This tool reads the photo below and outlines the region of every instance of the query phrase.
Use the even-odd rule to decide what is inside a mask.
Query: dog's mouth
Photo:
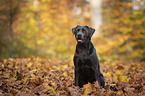
[[[80,40],[76,40],[80,43],[84,42],[83,41],[83,40],[78,39]]]

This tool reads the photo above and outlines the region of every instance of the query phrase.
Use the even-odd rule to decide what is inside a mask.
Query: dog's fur
[[[88,83],[88,82],[92,83],[96,81],[98,81],[99,85],[103,87],[105,86],[105,81],[103,76],[100,70],[100,68],[99,61],[97,56],[96,51],[91,41],[91,38],[93,34],[95,31],[96,30],[88,26],[81,26],[79,25],[73,28],[72,29],[72,33],[75,34],[75,37],[77,41],[76,49],[74,57],[73,61],[74,59],[75,71],[75,86],[83,87],[83,85]]]

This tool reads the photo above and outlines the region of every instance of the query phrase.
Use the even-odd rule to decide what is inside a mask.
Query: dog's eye
[[[81,29],[77,29],[77,32],[81,31],[79,30]]]

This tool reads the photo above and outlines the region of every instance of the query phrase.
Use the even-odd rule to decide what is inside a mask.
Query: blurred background
[[[17,58],[27,58],[31,56],[54,59],[52,58],[63,59],[72,59],[75,49],[76,42],[74,37],[71,31],[72,28],[78,25],[87,25],[92,27],[96,29],[96,31],[92,39],[94,45],[101,61],[114,60],[139,61],[145,61],[145,0],[0,0],[0,58],[10,58],[8,57]]]

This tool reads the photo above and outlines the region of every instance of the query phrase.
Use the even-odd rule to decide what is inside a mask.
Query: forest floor
[[[106,88],[100,88],[97,81],[93,84],[87,83],[83,88],[75,87],[74,84],[74,66],[72,60],[53,60],[37,58],[31,57],[32,58],[16,59],[0,59],[0,95],[9,96],[26,96],[24,95],[31,96],[35,96],[39,95],[43,96],[47,95],[56,96],[78,96],[82,95],[87,96],[89,95],[94,96],[100,95],[101,96],[141,96],[145,95],[145,62],[131,63],[124,62],[120,61],[108,62],[100,63],[101,69],[102,72],[105,78],[106,84],[105,82]]]

